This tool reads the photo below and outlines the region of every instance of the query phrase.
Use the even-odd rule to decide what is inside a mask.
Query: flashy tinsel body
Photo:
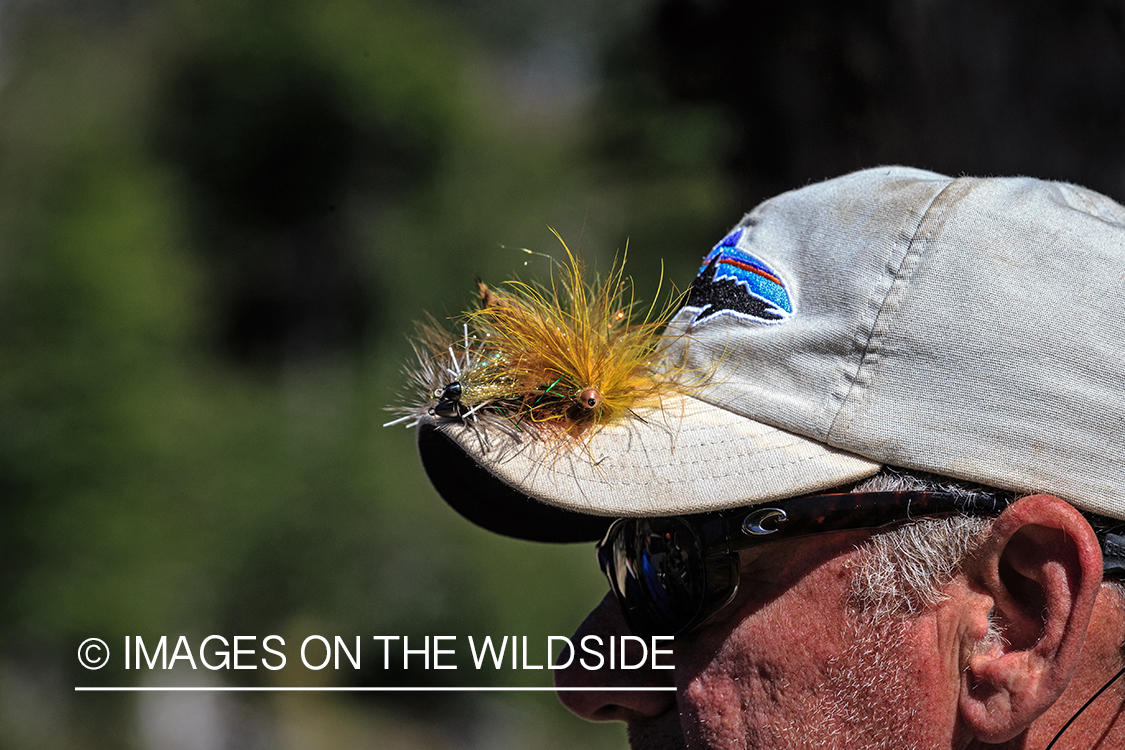
[[[414,344],[420,365],[410,373],[419,393],[414,405],[395,408],[406,415],[388,424],[403,422],[417,423],[424,415],[463,422],[480,430],[495,426],[507,434],[527,433],[544,439],[578,438],[589,430],[615,422],[647,402],[654,402],[664,393],[684,385],[684,371],[660,361],[661,333],[673,306],[657,311],[652,307],[637,321],[631,283],[616,265],[607,279],[586,281],[582,262],[567,250],[567,261],[549,287],[514,281],[497,290],[478,282],[479,305],[463,316],[461,336],[450,334],[433,321],[420,325]]]

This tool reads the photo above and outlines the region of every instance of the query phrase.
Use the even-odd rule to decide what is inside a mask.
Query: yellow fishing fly
[[[512,281],[496,289],[478,281],[478,305],[461,317],[461,336],[451,334],[432,320],[419,326],[414,342],[419,364],[409,372],[419,395],[411,406],[395,407],[405,415],[387,424],[417,423],[426,417],[463,422],[478,429],[495,426],[508,434],[528,433],[549,439],[578,438],[588,431],[615,422],[647,402],[654,402],[662,395],[683,386],[684,370],[661,360],[662,332],[678,300],[673,299],[659,311],[654,305],[638,317],[631,280],[623,275],[623,264],[615,264],[607,278],[587,280],[583,262],[563,244],[567,261],[561,262],[549,285]]]

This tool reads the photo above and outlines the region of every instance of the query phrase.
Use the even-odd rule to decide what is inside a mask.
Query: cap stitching
[[[880,346],[886,335],[889,326],[882,325],[893,313],[899,299],[909,285],[908,276],[917,266],[916,262],[928,245],[929,237],[921,237],[948,207],[949,203],[940,199],[952,190],[968,186],[976,180],[972,178],[961,178],[952,180],[933,196],[922,213],[910,237],[910,242],[897,269],[872,325],[858,366],[852,374],[848,388],[842,399],[825,437],[825,442],[830,445],[856,450],[843,439],[855,417],[854,412],[850,415],[845,414],[849,401],[860,401],[860,392],[876,380],[881,361]],[[934,211],[940,200],[940,210]]]
[[[665,486],[675,486],[694,483],[698,478],[686,478],[678,481],[674,478],[663,480],[656,478],[649,481],[622,481],[622,477],[616,476],[612,482],[607,479],[591,476],[582,478],[578,481],[602,485],[611,485],[625,487]],[[762,470],[774,470],[791,466],[820,458],[820,456],[805,456],[781,463],[773,463],[759,468]],[[668,463],[651,465],[646,468],[660,468],[670,466],[681,468],[710,463],[703,461],[693,461],[688,463],[674,464]],[[710,474],[708,479],[723,479],[731,477],[744,477],[744,473],[736,472],[730,472],[722,474]],[[546,468],[554,475],[578,479],[572,475],[568,475],[551,467],[540,467]]]
[[[658,481],[622,481],[622,477],[616,476],[613,482],[593,476],[579,478],[558,469],[554,465],[540,464],[538,468],[545,469],[555,476],[564,476],[584,482],[590,482],[603,485],[611,484],[630,487],[657,485],[664,486],[694,483],[698,478],[686,477],[678,482],[675,478]],[[721,460],[717,458],[713,461],[707,460],[693,460],[686,462],[667,462],[634,466],[638,469],[657,469],[671,467],[686,469],[693,466],[710,465]],[[825,454],[796,457],[789,461],[775,462],[757,467],[761,471],[779,469],[822,458]],[[761,452],[742,451],[724,455],[723,459],[735,459],[753,456],[763,456]],[[745,476],[743,472],[729,471],[721,474],[709,474],[709,479],[720,479]],[[741,442],[739,441],[722,440],[714,442],[698,444],[700,448]],[[780,448],[800,444],[799,440],[776,446]]]

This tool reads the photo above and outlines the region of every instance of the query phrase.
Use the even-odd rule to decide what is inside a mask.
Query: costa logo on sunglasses
[[[773,324],[784,322],[793,314],[793,306],[785,283],[778,272],[757,256],[737,247],[745,229],[739,228],[719,242],[704,259],[683,309],[695,313],[689,324],[694,326],[716,317],[727,315],[760,323]]]

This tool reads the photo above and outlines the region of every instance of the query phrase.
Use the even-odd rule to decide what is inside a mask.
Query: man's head
[[[675,393],[585,437],[580,445],[535,440],[528,430],[489,435],[460,417],[424,419],[418,442],[425,465],[442,496],[470,519],[502,533],[543,540],[603,539],[598,555],[614,589],[579,629],[575,643],[587,635],[676,635],[674,672],[568,669],[558,674],[564,702],[585,718],[626,720],[637,747],[894,747],[956,747],[1027,737],[1038,748],[1120,667],[1125,636],[1125,599],[1102,571],[1118,576],[1125,561],[1125,208],[1080,187],[1032,180],[953,179],[919,170],[883,167],[780,195],[755,209],[703,259],[699,276],[665,336],[664,361],[707,377],[707,384]],[[1085,714],[1067,738],[1125,742],[1120,691]],[[673,683],[675,694],[632,690]],[[623,692],[575,690],[619,685]]]
[[[998,516],[970,513],[899,523],[876,533],[855,529],[758,545],[739,554],[741,584],[734,601],[702,624],[676,638],[676,673],[563,671],[557,680],[563,688],[675,684],[677,695],[641,692],[561,692],[563,702],[588,719],[627,721],[635,747],[678,747],[668,739],[680,731],[691,747],[796,747],[895,748],[961,747],[973,739],[999,743],[1034,729],[1029,747],[1044,748],[1055,731],[1105,682],[1104,672],[1119,669],[1125,633],[1125,603],[1118,583],[1103,584],[1099,539],[1088,522],[1067,502],[1041,494],[1015,500]],[[1006,503],[986,488],[958,486],[934,477],[886,470],[851,489],[860,497],[873,490],[966,493],[966,504]],[[629,632],[619,603],[609,595],[575,634],[575,642],[588,635],[610,636]],[[1089,740],[1089,730],[1068,739]],[[1096,629],[1083,655],[1080,645]],[[1106,729],[1105,719],[1086,728]]]

